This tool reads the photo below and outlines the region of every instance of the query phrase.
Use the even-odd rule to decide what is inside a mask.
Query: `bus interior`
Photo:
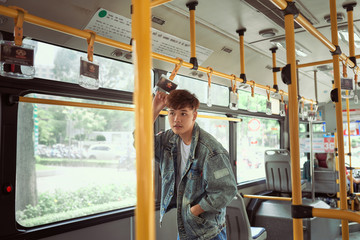
[[[145,142],[156,133],[170,128],[165,110],[154,124],[145,114],[151,107],[151,100],[160,78],[165,77],[176,83],[178,89],[186,89],[196,95],[201,101],[197,123],[216,138],[228,151],[238,187],[238,194],[227,210],[227,235],[229,240],[247,239],[309,239],[323,240],[360,239],[360,156],[360,109],[357,76],[360,72],[355,61],[360,55],[360,8],[354,0],[299,0],[295,1],[275,0],[155,0],[151,1],[111,0],[0,0],[0,102],[1,125],[0,158],[0,239],[39,239],[43,240],[74,239],[168,240],[177,238],[176,209],[166,214],[161,226],[159,220],[161,178],[157,164],[152,164],[151,147]],[[25,55],[15,60],[7,55],[7,50],[22,50]],[[142,146],[133,140],[134,129],[140,126],[147,131],[138,133]],[[83,72],[83,65],[94,67],[94,72]],[[139,162],[146,160],[150,164],[142,167]],[[146,44],[152,47],[147,51],[141,51]]]

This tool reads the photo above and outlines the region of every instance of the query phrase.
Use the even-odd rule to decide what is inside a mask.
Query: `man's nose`
[[[174,120],[175,122],[179,122],[180,120],[179,116],[177,115],[179,114],[175,114],[174,116]]]

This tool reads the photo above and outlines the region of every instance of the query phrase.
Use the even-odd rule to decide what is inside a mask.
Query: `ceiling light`
[[[265,38],[275,37],[274,36],[276,35],[277,31],[276,29],[264,29],[266,30],[262,30],[259,32],[259,36],[260,35]]]
[[[329,65],[319,65],[321,66],[317,66],[317,70],[318,70],[323,73],[332,78],[333,78],[333,67]]]
[[[344,42],[348,44],[349,42],[349,36],[348,29],[347,25],[343,25],[338,27],[338,37]],[[355,26],[354,33],[354,43],[356,48],[360,48],[360,37],[357,31],[355,31],[356,27]]]
[[[296,56],[301,57],[307,57],[310,53],[311,55],[311,51],[306,48],[302,45],[296,42],[295,43],[295,52]],[[279,39],[274,39],[270,41],[271,43],[281,49],[286,50],[286,43],[285,38],[277,38]]]

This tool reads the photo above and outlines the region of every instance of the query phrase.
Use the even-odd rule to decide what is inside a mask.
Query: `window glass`
[[[239,109],[247,110],[249,104],[250,104],[254,105],[250,107],[252,107],[257,108],[257,112],[265,112],[266,110],[266,103],[267,97],[262,95],[258,94],[255,93],[253,98],[251,98],[251,92],[240,90],[238,90],[239,100],[238,105]],[[250,100],[251,102],[248,101]]]
[[[308,132],[307,129],[307,124],[305,123],[299,123],[299,131],[300,133],[304,133]]]
[[[280,149],[280,123],[276,120],[248,117],[242,117],[243,121],[237,125],[238,132],[237,137],[237,179],[238,183],[263,178],[265,177],[264,154],[265,150],[272,149]]]
[[[326,132],[326,127],[325,123],[316,123],[318,124],[313,124],[313,132],[316,133],[322,132]]]
[[[24,39],[24,43],[34,45],[35,47],[34,65],[35,69],[35,77],[77,84],[78,83],[80,68],[80,57],[87,59],[87,53],[80,52],[73,50],[55,46],[48,44],[27,39]],[[94,55],[94,62],[100,65],[100,77],[100,88],[106,88],[127,91],[134,91],[134,66],[131,64],[118,61]]]
[[[19,102],[18,127],[16,187],[16,219],[19,224],[26,227],[30,227],[74,218],[135,205],[136,198],[135,150],[133,146],[134,112],[130,111],[110,110]],[[31,94],[27,97],[45,98],[71,101],[74,99],[45,95]],[[129,105],[110,103],[112,105],[129,107]],[[102,104],[101,102],[83,100],[82,102],[90,102]]]
[[[219,115],[206,113],[206,114],[199,112],[196,121],[201,128],[209,133],[217,139],[223,146],[228,152],[229,150],[229,122],[226,120],[212,119],[199,117],[199,115],[216,116],[221,116]],[[170,129],[170,126],[167,115],[166,117],[165,124],[166,129]]]
[[[204,81],[197,80],[193,78],[185,77],[186,76],[177,75],[174,80],[178,85],[177,89],[185,89],[196,95],[201,103],[207,103],[207,89],[208,83]],[[226,108],[229,104],[229,90],[227,87],[215,84],[211,84],[211,95],[212,105],[226,106]]]

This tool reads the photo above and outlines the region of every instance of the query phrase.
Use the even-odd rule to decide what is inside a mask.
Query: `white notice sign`
[[[95,14],[85,28],[93,31],[97,33],[98,35],[121,42],[128,44],[130,44],[131,36],[131,19],[122,16],[104,9],[100,8]],[[160,54],[175,58],[179,57],[186,61],[190,61],[190,42],[171,35],[152,28],[152,51]],[[196,48],[196,54],[199,66],[213,53],[213,51],[207,48],[197,45]]]
[[[313,145],[312,143],[313,148],[313,152],[315,153],[334,152],[335,145],[334,142],[334,138],[332,137],[327,137],[323,138],[313,138]],[[300,138],[300,152],[310,152],[310,138]]]

